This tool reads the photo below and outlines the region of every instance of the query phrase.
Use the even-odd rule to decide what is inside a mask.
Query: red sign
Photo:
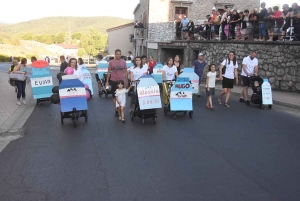
[[[50,65],[49,64],[49,63],[43,60],[38,60],[34,62],[30,65],[33,67],[36,68],[44,68]]]

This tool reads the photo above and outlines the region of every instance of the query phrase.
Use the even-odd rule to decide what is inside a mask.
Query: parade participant
[[[153,56],[151,54],[150,59],[150,61],[148,63],[148,70],[149,74],[152,74],[153,72],[153,68],[155,67],[156,63],[156,61],[155,61]]]
[[[101,85],[101,81],[98,74],[98,67],[99,63],[107,63],[107,61],[103,60],[103,56],[101,55],[97,55],[96,64],[95,78],[96,78],[98,89],[98,93],[100,96],[102,87]]]
[[[17,60],[13,60],[12,63],[13,63],[9,69],[8,72],[9,74],[14,71],[14,68],[19,65],[18,61]],[[10,85],[14,87],[15,89],[16,94],[18,90],[16,85],[15,80],[9,79],[8,81]]]
[[[198,97],[201,97],[200,88],[201,81],[203,77],[204,73],[204,69],[206,65],[206,62],[204,60],[203,53],[199,53],[198,58],[199,59],[195,60],[193,65],[194,71],[199,77],[199,84],[198,93]]]
[[[180,60],[180,56],[178,55],[176,55],[174,59],[174,64],[172,65],[175,65],[177,69],[178,75],[182,73],[183,71],[183,65]]]
[[[133,87],[136,87],[136,81],[142,76],[147,74],[147,70],[148,68],[143,67],[142,63],[141,62],[141,57],[137,56],[135,59],[134,66],[130,68],[130,77],[132,84]],[[132,112],[133,101],[135,97],[136,96],[131,96],[130,105],[130,112]],[[132,90],[135,91],[135,89]]]
[[[229,108],[228,102],[230,95],[231,89],[233,88],[234,82],[234,75],[236,78],[236,84],[238,84],[238,70],[237,72],[238,66],[238,62],[237,64],[235,53],[232,51],[230,51],[228,56],[221,64],[219,70],[220,71],[220,75],[219,80],[222,80],[222,87],[223,89],[219,97],[218,98],[218,102],[221,106],[222,102],[222,98],[226,93],[226,97],[224,106]],[[221,70],[225,67],[225,71]]]
[[[128,73],[126,65],[126,62],[122,59],[121,58],[121,50],[117,49],[116,51],[115,49],[115,58],[109,62],[108,70],[107,73],[106,86],[111,86],[111,91],[113,98],[113,104],[115,109],[116,107],[116,101],[115,92],[117,88],[117,81],[124,80],[124,75],[125,77],[125,86],[128,86]],[[115,116],[118,116],[118,111],[116,109],[115,113]]]
[[[78,68],[77,60],[75,58],[71,58],[70,60],[69,58],[69,62],[68,66],[73,68],[74,70],[73,76],[74,75],[76,75],[81,82],[83,82],[84,79],[82,71],[80,68]]]
[[[146,69],[146,73],[147,72],[149,67],[148,68],[147,57],[148,56],[142,55],[141,58],[142,67]]]
[[[24,74],[24,75],[26,78],[24,81],[22,81],[16,80],[15,83],[18,89],[17,98],[17,105],[21,105],[20,101],[21,95],[22,97],[22,101],[25,106],[26,103],[25,98],[26,94],[25,93],[26,85],[26,81],[27,79],[27,83],[29,82],[27,78],[27,73],[26,67],[27,61],[26,57],[21,60],[21,64],[18,65],[14,68],[13,72],[19,74]]]
[[[122,80],[117,81],[118,90],[117,88],[115,92],[116,102],[116,107],[118,114],[120,122],[121,120],[124,124],[125,121],[124,116],[124,110],[126,103],[126,93],[130,90],[132,86],[131,85],[128,89],[124,88],[124,82],[123,80]]]
[[[162,73],[162,80],[167,81],[171,81],[178,77],[178,74],[177,69],[175,65],[173,65],[173,58],[171,57],[169,57],[167,61],[167,64],[163,66]],[[169,84],[165,83],[163,85],[163,100],[165,105],[168,105],[168,100],[166,92],[169,88],[170,87]]]
[[[31,59],[31,63],[35,62],[36,60],[37,62],[37,58],[34,56],[32,56]]]
[[[215,84],[216,80],[219,80],[219,78],[216,78],[216,66],[217,65],[214,64],[210,65],[210,66],[208,70],[210,71],[207,73],[206,82],[206,90],[207,100],[206,107],[212,109],[214,109],[212,102],[212,96],[215,95]]]
[[[87,68],[85,64],[84,63],[82,58],[78,58],[78,69],[82,70],[82,68]]]
[[[257,55],[256,51],[252,51],[250,55],[244,58],[242,64],[242,70],[241,75],[243,83],[243,89],[241,93],[240,102],[247,103],[245,104],[250,105],[250,101],[248,99],[248,88],[250,85],[250,76],[258,76],[258,61],[256,57]]]
[[[60,57],[61,64],[60,67],[60,72],[64,72],[65,70],[68,66],[68,64],[64,56],[62,54]]]

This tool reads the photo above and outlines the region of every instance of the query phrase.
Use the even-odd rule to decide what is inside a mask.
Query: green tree
[[[83,48],[79,48],[78,51],[78,55],[79,57],[83,57],[86,56],[87,53],[85,49]]]
[[[53,39],[51,35],[45,34],[39,34],[41,35],[37,35],[34,37],[36,41],[43,43],[50,44],[54,43],[53,42]]]
[[[80,40],[82,34],[78,32],[73,34],[72,35],[72,39],[75,40]]]
[[[64,42],[65,38],[65,34],[61,32],[61,33],[56,34],[53,38],[53,42],[57,44],[65,43]]]
[[[18,35],[12,35],[10,38],[10,44],[17,46],[20,46],[20,39]]]
[[[22,39],[25,40],[33,40],[34,36],[32,32],[29,32],[25,33],[22,35]]]

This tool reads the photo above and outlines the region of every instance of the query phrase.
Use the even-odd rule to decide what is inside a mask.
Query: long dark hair
[[[68,66],[71,67],[71,61],[74,60],[76,61],[75,70],[79,69],[78,68],[77,59],[75,58],[71,58],[69,61]]]
[[[173,61],[172,66],[174,62],[174,61],[172,57],[169,57],[167,60],[167,65],[166,63],[167,67],[169,64],[169,62],[172,58]]]
[[[79,65],[85,64],[84,63],[82,58],[78,58],[78,61]]]
[[[141,58],[140,56],[136,56],[134,59],[134,69],[138,67],[141,68],[142,68],[142,60],[141,62],[140,66],[137,66],[136,61],[136,60],[138,57],[141,61],[142,59]]]
[[[228,62],[229,60],[228,64],[230,64],[231,60],[230,62],[229,54],[232,53],[234,54],[233,63],[233,65],[236,65],[236,56],[234,51],[230,51],[228,55]]]

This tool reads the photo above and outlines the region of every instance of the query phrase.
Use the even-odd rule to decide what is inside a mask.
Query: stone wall
[[[197,54],[201,52],[205,55],[205,59],[208,64],[215,63],[218,67],[225,58],[229,51],[235,51],[239,66],[239,72],[241,68],[242,59],[250,54],[251,50],[257,50],[259,63],[259,72],[260,76],[268,78],[271,84],[273,89],[288,91],[295,91],[300,92],[300,44],[296,42],[290,43],[280,43],[274,42],[270,43],[266,42],[258,42],[254,43],[240,42],[236,43],[232,42],[218,42],[220,41],[212,42],[208,41],[200,42],[194,41],[186,42],[188,41],[180,42],[176,41],[171,43],[159,43],[158,57],[166,54],[160,53],[169,50],[165,48],[178,49],[183,49],[184,47],[183,60],[184,66],[192,66],[193,61],[197,58]],[[164,57],[159,59],[164,60]]]
[[[165,42],[169,41],[174,40],[175,34],[174,22],[165,22],[161,23],[149,23],[148,28],[148,41],[153,42]]]

